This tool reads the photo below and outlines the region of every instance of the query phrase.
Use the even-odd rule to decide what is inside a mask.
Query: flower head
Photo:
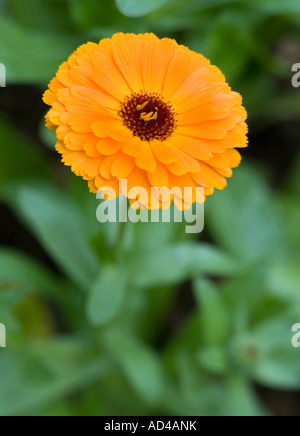
[[[62,156],[62,160],[76,174],[87,180],[91,193],[112,187],[119,196],[119,180],[127,178],[128,188],[143,187],[150,193],[151,188],[193,188],[192,202],[204,200],[197,198],[196,187],[203,187],[205,196],[213,194],[215,188],[222,189],[226,186],[226,178],[232,176],[232,169],[240,164],[241,157],[236,148],[248,146],[246,121],[247,115],[240,94],[232,91],[221,71],[200,54],[194,52],[170,39],[160,39],[153,35],[116,34],[110,39],[104,39],[99,44],[88,43],[78,48],[66,62],[61,65],[44,96],[45,103],[51,106],[46,118],[46,126],[56,131],[58,141],[55,148]],[[178,207],[184,207],[184,199],[174,195],[173,199]],[[152,204],[139,198],[141,205],[150,208]],[[158,207],[164,207],[159,200]]]

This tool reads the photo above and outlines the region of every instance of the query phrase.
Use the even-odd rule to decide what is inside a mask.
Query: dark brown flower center
[[[120,112],[120,115],[123,119],[124,124],[133,132],[134,136],[138,136],[141,140],[146,141],[157,140],[164,141],[172,135],[176,127],[176,115],[171,103],[166,103],[160,95],[155,93],[147,94],[141,94],[135,93],[125,99]]]

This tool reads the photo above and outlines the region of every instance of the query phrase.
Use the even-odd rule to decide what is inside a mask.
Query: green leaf
[[[111,331],[105,335],[105,342],[109,350],[122,370],[131,386],[144,401],[151,403],[158,402],[163,391],[164,383],[164,376],[160,360],[156,354],[149,348],[137,339],[130,336],[129,332],[122,333],[118,331]]]
[[[0,141],[2,145],[1,151],[0,168],[0,195],[5,182],[8,182],[35,176],[44,177],[48,175],[48,165],[46,159],[43,155],[38,147],[38,145],[31,142],[24,136],[16,132],[15,126],[5,117],[0,117]]]
[[[133,283],[137,286],[145,287],[169,285],[179,283],[191,278],[197,278],[203,274],[227,276],[235,272],[239,267],[238,263],[225,253],[207,244],[180,243],[163,247],[158,250],[149,251],[145,253],[135,253],[135,256],[129,264]]]
[[[205,9],[215,8],[219,6],[223,6],[228,4],[237,3],[241,1],[242,0],[200,0],[202,1],[196,0],[189,0],[187,3],[186,0],[181,0],[181,6],[186,5],[187,10],[191,12],[193,12]]]
[[[249,382],[243,379],[236,376],[232,376],[231,378],[227,380],[227,395],[224,402],[225,416],[247,416],[251,417],[256,416],[265,416],[269,414],[265,409],[259,402],[256,396],[252,387]]]
[[[273,389],[298,391],[300,387],[300,372],[299,368],[292,367],[288,361],[285,363],[281,362],[277,362],[272,359],[266,359],[261,362],[255,373],[255,378],[256,382],[260,383]],[[294,353],[299,355],[299,350],[295,350]],[[299,365],[299,358],[297,355],[297,361]],[[296,355],[295,358],[296,361]]]
[[[280,199],[282,212],[284,216],[286,223],[289,225],[285,227],[288,235],[288,239],[289,245],[292,249],[295,256],[296,261],[300,262],[300,228],[299,224],[300,220],[300,213],[299,194],[293,194],[289,195],[285,193]]]
[[[8,18],[0,17],[0,56],[1,62],[5,64],[7,72],[7,83],[44,83],[49,81],[55,74],[60,64],[67,59],[70,55],[82,41],[79,36],[65,34],[38,32],[37,33],[26,31]]]
[[[103,233],[98,233],[92,238],[91,243],[92,248],[93,247],[94,251],[98,258],[101,263],[106,263],[113,262],[115,259],[115,250],[112,249],[108,242],[108,235]]]
[[[291,330],[293,325],[297,322],[297,317],[299,312],[296,309],[294,314],[283,313],[273,319],[266,320],[248,332],[238,334],[236,337],[232,338],[229,349],[231,358],[235,367],[247,377],[262,385],[275,389],[295,390],[299,389],[300,383],[299,350],[293,348],[291,343],[293,334]]]
[[[253,376],[256,381],[271,388],[278,389],[283,389],[298,390],[300,386],[299,350],[293,348],[291,342],[293,334],[291,331],[292,327],[297,321],[298,312],[296,309],[296,314],[288,316],[284,315],[273,320],[267,321],[255,329],[252,333],[261,354],[253,369]]]
[[[298,0],[285,0],[284,2],[281,0],[248,0],[247,3],[251,6],[255,7],[258,11],[272,15],[278,15],[299,14],[300,12],[300,5]]]
[[[194,291],[200,310],[203,333],[205,342],[211,344],[218,344],[222,343],[227,339],[230,332],[230,321],[227,308],[222,300],[222,296],[213,285],[213,284],[206,280],[200,279],[194,283]]]
[[[227,307],[231,308],[233,312],[233,320],[237,330],[243,330],[248,324],[250,314],[255,314],[265,295],[265,291],[267,282],[267,274],[269,266],[267,263],[259,262],[252,265],[226,282],[226,283],[223,287],[223,295],[227,305]]]
[[[9,0],[10,9],[15,20],[24,28],[31,30],[43,31],[45,29],[53,31],[64,31],[71,27],[68,15],[68,0],[44,0],[40,2],[36,0]]]
[[[223,376],[227,374],[230,368],[228,360],[223,348],[218,346],[206,346],[208,347],[201,348],[197,354],[197,359],[201,367],[206,371],[215,375],[219,376]]]
[[[134,231],[135,244],[136,250],[144,251],[153,250],[159,251],[163,245],[165,246],[175,241],[180,237],[185,240],[189,237],[185,232],[185,223],[178,223],[174,222],[173,216],[174,206],[171,206],[171,222],[163,223],[160,214],[160,222],[156,223],[152,222],[144,223],[140,222],[134,225],[133,233]]]
[[[248,29],[249,27],[248,18],[244,13],[236,15],[232,12],[229,14],[224,14],[220,19],[216,21],[214,28],[209,31],[204,51],[212,62],[220,68],[225,75],[229,83],[236,82],[246,69],[252,54],[252,49],[254,53],[257,48],[252,39],[253,34]],[[223,49],[226,45],[226,50]],[[240,55],[237,57],[237,52]]]
[[[88,235],[81,212],[71,200],[55,189],[49,186],[20,186],[17,194],[18,206],[22,214],[37,237],[46,250],[53,258],[61,269],[73,280],[75,284],[85,288],[89,287],[94,278],[96,277],[98,269],[98,262],[94,254],[89,245]]]
[[[173,364],[178,384],[178,389],[171,394],[167,391],[168,399],[168,404],[172,405],[176,415],[183,416],[221,416],[224,401],[224,396],[220,385],[214,383],[211,379],[205,378],[199,370],[199,366],[193,354],[188,352],[183,348],[176,351]]]
[[[289,301],[292,303],[300,302],[300,278],[299,263],[289,262],[287,263],[276,263],[269,268],[268,275],[268,285],[271,294],[276,296],[281,299]]]
[[[276,204],[273,196],[259,172],[244,165],[235,170],[233,177],[229,182],[228,186],[224,191],[215,193],[213,197],[209,199],[206,208],[206,219],[207,225],[210,229],[213,236],[222,246],[241,259],[249,261],[266,258],[275,259],[273,258],[281,259],[285,258],[287,254],[287,246],[284,236],[284,230],[285,226],[279,209]]]
[[[59,292],[57,282],[47,269],[42,266],[36,261],[32,260],[25,255],[22,254],[9,249],[1,248],[0,251],[0,286],[7,285],[10,287],[28,286],[40,291],[45,291],[52,295],[57,295]]]
[[[115,0],[118,8],[123,15],[130,17],[140,17],[146,15],[159,9],[168,3],[171,0],[150,0],[152,1],[146,0]]]
[[[115,266],[111,265],[104,265],[99,276],[92,287],[88,302],[87,311],[90,322],[95,325],[102,326],[112,321],[119,314],[125,299],[128,282],[126,275]]]
[[[106,1],[82,0],[73,0],[70,4],[71,12],[71,16],[73,20],[80,28],[89,29],[94,26],[94,27],[98,28],[100,32],[104,30],[105,26],[109,26],[114,24],[121,23],[127,19],[120,13],[115,4],[113,0]]]
[[[3,11],[5,11],[7,6],[7,1],[9,0],[0,0],[0,12],[1,14],[5,12]]]
[[[47,341],[39,342],[36,347],[31,342],[26,349],[18,352],[8,351],[0,355],[0,416],[15,416],[33,414],[47,406],[78,391],[78,389],[85,389],[104,375],[107,370],[107,363],[102,359],[96,359],[82,360],[82,356],[89,351],[85,346],[59,339],[61,346],[57,347]]]

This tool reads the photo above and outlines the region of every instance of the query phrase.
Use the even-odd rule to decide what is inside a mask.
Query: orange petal
[[[143,57],[143,53],[144,45],[138,38],[128,37],[127,39],[118,44],[114,44],[113,51],[113,55],[115,62],[127,83],[130,87],[133,92],[139,92],[144,89],[142,77],[141,65]]]
[[[223,189],[226,187],[227,183],[226,179],[224,177],[211,167],[203,162],[201,162],[201,173],[197,174],[191,174],[191,177],[201,186],[208,187],[213,186],[211,187],[215,187],[218,189]]]
[[[145,142],[145,141],[141,143],[141,149],[139,154],[136,158],[136,165],[140,168],[149,172],[152,173],[155,171],[156,167],[156,160],[154,155],[149,144],[149,143]]]
[[[54,93],[49,89],[43,94],[43,100],[47,105],[51,106],[57,99],[57,95]]]
[[[221,120],[208,121],[190,126],[178,126],[177,133],[182,135],[200,138],[207,139],[221,139],[225,137],[228,132],[233,129],[236,125],[236,121],[229,117]]]
[[[116,154],[105,157],[101,165],[100,169],[100,173],[102,177],[108,180],[112,179],[112,175],[111,170],[113,164],[115,160],[118,155],[118,153],[114,153]]]
[[[97,121],[92,124],[92,129],[95,135],[101,138],[106,138],[110,137],[117,141],[121,141],[124,142],[129,139],[132,135],[129,129],[122,125],[121,119],[105,118],[100,119],[102,120]]]
[[[159,40],[155,43],[151,42],[145,48],[143,52],[142,72],[143,78],[143,82],[145,90],[151,90],[152,93],[157,93],[161,94],[163,89],[166,77],[167,72],[174,56],[175,46],[172,40],[168,39],[163,40]]]
[[[114,110],[119,111],[120,107],[120,102],[112,96],[106,93],[96,86],[94,90],[86,87],[80,86],[74,86],[71,91],[72,96],[83,103],[92,103],[90,102],[96,103],[103,107],[107,110],[110,109]]]
[[[135,166],[135,164],[134,159],[124,154],[119,154],[117,158],[115,160],[112,166],[111,172],[112,176],[113,176],[119,179],[126,179],[130,174]]]
[[[98,152],[104,155],[108,156],[114,154],[121,149],[122,145],[122,142],[116,141],[111,138],[106,138],[98,140],[96,145]]]
[[[167,187],[169,182],[169,178],[168,173],[164,166],[157,162],[155,172],[151,173],[148,173],[148,178],[151,185],[158,188]]]
[[[98,139],[94,137],[92,137],[86,141],[83,148],[87,155],[87,156],[92,157],[99,157],[100,154],[97,148],[97,145]]]
[[[241,156],[239,152],[237,150],[233,149],[229,149],[224,152],[225,153],[214,154],[212,158],[209,159],[206,163],[218,169],[222,169],[231,168],[237,167],[240,163],[241,161]]]
[[[123,101],[124,97],[130,93],[130,89],[119,70],[116,66],[108,57],[104,55],[100,53],[95,53],[91,59],[94,65],[93,78],[100,88],[102,88],[104,91],[120,101]]]
[[[76,133],[72,131],[70,131],[70,132],[64,135],[64,142],[66,146],[69,150],[76,151],[83,150],[84,146],[84,145],[91,137],[92,136],[88,133]]]
[[[100,165],[102,164],[103,158],[103,157],[94,158],[90,158],[86,157],[85,162],[83,165],[83,171],[87,177],[92,178],[94,178],[100,175]]]
[[[209,105],[205,105],[184,113],[177,116],[179,126],[198,124],[206,121],[222,119],[228,116],[230,111],[230,107],[223,106]]]
[[[206,160],[212,157],[212,153],[209,148],[209,146],[204,146],[199,139],[186,136],[178,135],[180,134],[176,134],[171,138],[173,146],[189,155],[190,156],[200,160]]]
[[[126,143],[123,147],[122,150],[124,153],[130,155],[128,156],[136,157],[140,154],[142,146],[142,141],[137,137],[131,137]]]
[[[95,121],[95,119],[90,117],[77,117],[74,116],[69,120],[69,124],[72,129],[74,132],[83,133],[88,133],[92,132],[92,125]]]
[[[229,93],[231,88],[225,83],[221,83],[217,82],[212,84],[208,86],[202,87],[201,84],[190,94],[178,94],[176,99],[174,98],[172,99],[172,103],[176,109],[177,113],[180,114],[193,110],[202,106],[210,104],[214,104],[214,101],[217,95],[221,93]]]
[[[168,144],[168,143],[155,140],[156,141],[151,141],[150,145],[154,154],[159,161],[164,164],[169,164],[173,163],[177,161],[177,159],[176,155],[172,149]]]
[[[177,50],[175,53],[167,71],[163,89],[163,94],[166,101],[170,100],[178,90],[181,85],[184,81],[188,72],[190,65],[190,61],[188,53],[184,50]]]

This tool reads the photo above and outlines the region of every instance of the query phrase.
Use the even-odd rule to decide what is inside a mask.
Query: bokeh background
[[[0,320],[7,328],[7,348],[0,349],[0,415],[84,416],[89,415],[267,415],[298,416],[300,412],[300,350],[291,346],[293,324],[300,323],[300,90],[292,87],[292,65],[300,60],[300,0],[0,0],[0,60],[7,68],[7,87],[0,89]],[[139,33],[151,31],[162,37],[171,37],[208,57],[223,70],[233,88],[242,93],[249,114],[250,146],[242,151],[243,163],[235,172],[227,189],[207,199],[205,231],[200,235],[186,235],[182,224],[129,224],[123,229],[117,224],[98,224],[95,217],[98,203],[85,184],[64,167],[54,149],[55,137],[44,128],[43,118],[47,109],[41,100],[43,91],[61,63],[81,44],[89,40],[97,41],[118,31]]]

